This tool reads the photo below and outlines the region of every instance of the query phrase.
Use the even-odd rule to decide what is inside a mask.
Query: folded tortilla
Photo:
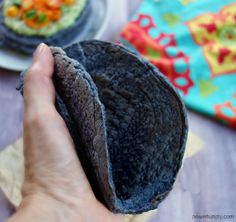
[[[135,214],[155,209],[171,190],[178,172],[180,168],[185,148],[188,128],[185,108],[178,94],[165,77],[153,66],[148,62],[124,47],[116,44],[94,40],[74,44],[64,49],[58,48],[51,48],[55,62],[53,81],[57,92],[56,105],[58,111],[65,121],[75,144],[76,150],[89,181],[97,198],[107,206],[112,212]]]

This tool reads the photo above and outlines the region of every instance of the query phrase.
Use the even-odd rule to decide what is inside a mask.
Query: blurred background
[[[210,1],[211,9],[207,8],[205,4],[198,0],[172,0],[173,5],[161,0],[157,1],[151,0],[121,0],[117,1],[107,0],[104,4],[101,27],[96,27],[99,39],[110,41],[118,40],[136,50],[152,62],[167,76],[179,91],[188,108],[188,114],[190,134],[187,149],[187,154],[173,189],[169,196],[161,203],[158,210],[152,213],[148,221],[153,222],[168,222],[173,221],[178,222],[201,221],[213,221],[210,216],[215,215],[225,216],[224,221],[236,221],[236,136],[235,132],[236,124],[236,67],[229,61],[231,52],[236,59],[236,20],[231,20],[231,14],[236,18],[236,6],[233,1]],[[30,61],[30,57],[25,57],[0,46],[0,66],[5,68],[0,68],[0,153],[6,151],[6,147],[22,136],[22,120],[23,110],[22,97],[15,89],[19,75],[19,67],[26,66]],[[177,81],[179,77],[172,78],[171,73],[165,72],[165,66],[170,65],[170,61],[166,59],[166,52],[162,55],[162,47],[158,48],[156,44],[167,37],[171,39],[168,46],[171,53],[177,53],[172,58],[178,68],[182,68],[187,64],[189,68],[188,79],[184,73],[187,82],[185,86]],[[5,220],[15,210],[0,188],[0,222]],[[212,54],[207,53],[208,51],[219,52],[218,63],[225,68],[221,70],[213,60]],[[147,41],[144,31],[148,28],[153,28],[150,34],[153,38]],[[203,37],[204,32],[195,31],[198,23],[207,31]],[[145,54],[145,49],[140,48],[143,40],[143,45],[150,47],[149,54]],[[0,184],[4,182],[4,175],[0,168]],[[132,27],[141,33],[132,37]],[[193,33],[187,33],[187,25],[191,29]],[[222,22],[226,15],[229,23]],[[232,95],[232,100],[227,100],[228,94]],[[198,219],[202,215],[210,215],[204,218]],[[208,62],[200,61],[204,57]],[[180,57],[183,63],[177,63]],[[159,62],[163,57],[165,62]],[[148,219],[141,219],[142,222]],[[214,102],[214,111],[212,108]],[[228,63],[224,64],[227,59]]]

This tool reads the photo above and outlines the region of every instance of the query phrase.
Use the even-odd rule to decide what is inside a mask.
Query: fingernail
[[[34,53],[34,58],[43,53],[44,50],[46,45],[44,43],[40,43],[36,49]]]

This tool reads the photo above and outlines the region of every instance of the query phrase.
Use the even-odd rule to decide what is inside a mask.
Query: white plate
[[[82,35],[78,35],[78,36],[74,41],[74,42],[83,40],[88,39],[101,39],[103,35],[107,28],[111,14],[109,3],[108,4],[109,0],[94,0],[92,6],[92,14],[94,15],[95,19],[92,20],[93,24],[87,26],[87,30],[83,32],[83,37]],[[30,66],[32,57],[5,47],[1,47],[0,50],[0,67],[14,71],[21,71],[26,69]]]

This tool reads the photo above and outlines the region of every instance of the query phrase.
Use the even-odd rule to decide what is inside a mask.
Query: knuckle
[[[39,68],[37,65],[34,65],[32,66],[27,70],[24,81],[26,82],[31,81],[37,78],[39,73],[41,72],[40,66]]]
[[[43,127],[43,118],[39,115],[35,114],[30,117],[27,117],[25,120],[25,127],[29,129],[29,128],[33,128],[40,129]]]
[[[25,126],[29,128],[40,129],[44,128],[47,124],[55,120],[55,114],[53,114],[53,112],[47,109],[48,110],[43,110],[36,112],[32,114],[31,115],[31,116],[26,118],[25,122]]]
[[[24,83],[27,85],[36,84],[34,83],[40,82],[47,86],[51,85],[52,84],[51,80],[52,81],[48,76],[43,74],[41,69],[37,67],[33,67],[29,69],[26,74],[24,79]]]

